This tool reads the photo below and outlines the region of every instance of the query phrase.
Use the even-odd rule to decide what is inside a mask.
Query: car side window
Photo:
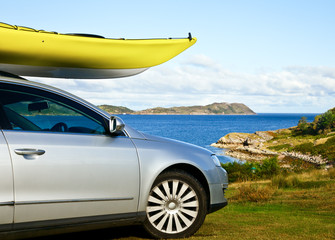
[[[7,129],[8,128],[14,130],[40,131],[57,132],[84,133],[87,134],[105,134],[105,128],[103,122],[96,119],[80,110],[61,101],[34,94],[8,90],[0,90],[0,101],[2,106],[2,110],[5,114],[9,122]]]

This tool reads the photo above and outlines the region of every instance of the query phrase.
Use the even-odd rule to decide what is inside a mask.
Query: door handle
[[[43,155],[45,152],[45,150],[37,149],[15,149],[14,151],[16,154],[24,156],[27,159],[36,159],[37,157],[38,156]]]

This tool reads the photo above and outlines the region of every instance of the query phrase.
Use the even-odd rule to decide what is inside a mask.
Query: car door
[[[7,144],[3,135],[2,131],[0,129],[0,231],[6,229],[10,228],[12,223],[13,223],[14,205],[13,183],[12,166]]]
[[[107,217],[135,214],[137,210],[139,189],[139,167],[137,154],[133,142],[126,136],[112,136],[106,132],[105,119],[89,108],[67,98],[39,90],[21,86],[4,90],[1,94],[3,107],[9,122],[9,127],[3,132],[8,142],[9,148],[13,163],[15,198],[15,223],[61,219],[84,219],[91,216],[102,216]]]

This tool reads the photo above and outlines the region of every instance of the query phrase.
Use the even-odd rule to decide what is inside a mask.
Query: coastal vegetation
[[[323,114],[316,116],[313,122],[309,123],[307,121],[306,117],[302,117],[299,121],[296,130],[295,128],[295,132],[296,134],[305,135],[314,135],[327,134],[335,130],[335,108],[332,108]]]
[[[276,157],[272,157],[261,162],[248,162],[242,163],[236,162],[229,162],[221,165],[228,173],[229,181],[230,183],[240,181],[250,181],[264,179],[268,179],[280,173],[280,167],[278,161]]]
[[[203,106],[187,106],[166,108],[160,107],[152,108],[139,111],[135,111],[125,107],[121,107],[108,105],[100,105],[99,107],[104,110],[112,114],[127,114],[150,115],[222,115],[227,114],[229,115],[234,114],[238,114],[247,115],[256,114],[250,108],[245,105],[241,103],[228,103],[222,102],[224,103],[215,103]]]
[[[323,114],[316,116],[313,122],[308,123],[303,116],[299,121],[296,127],[292,127],[287,129],[281,129],[273,131],[261,131],[253,133],[232,133],[228,134],[212,145],[217,147],[229,149],[226,154],[242,160],[248,161],[243,167],[245,168],[250,165],[257,169],[257,164],[262,164],[262,162],[269,158],[275,157],[282,171],[299,171],[316,168],[332,168],[335,163],[335,108],[333,108]],[[229,167],[229,165],[224,168],[237,170],[238,166]],[[241,180],[245,179],[244,173],[246,172],[241,171]],[[239,174],[235,172],[231,175],[236,176]]]

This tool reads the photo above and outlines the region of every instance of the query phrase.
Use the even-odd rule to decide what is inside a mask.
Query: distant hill
[[[134,111],[125,107],[119,107],[107,105],[103,105],[99,106],[99,107],[108,112],[112,114],[121,114],[125,113],[125,114],[154,115],[217,115],[232,114],[249,115],[256,114],[250,108],[245,105],[241,103],[228,103],[222,102],[224,103],[215,103],[204,106],[188,106],[165,108],[159,107],[138,111]]]
[[[223,102],[225,103],[214,103],[209,105],[203,106],[188,106],[165,108],[160,107],[148,109],[137,112],[135,113],[138,114],[160,114],[165,115],[163,114],[171,115],[175,114],[176,115],[212,115],[235,114],[255,114],[252,110],[245,105],[240,103],[227,103]]]
[[[120,106],[105,105],[102,105],[98,106],[98,107],[107,112],[111,114],[131,114],[135,112],[135,111],[132,110],[126,107]]]

